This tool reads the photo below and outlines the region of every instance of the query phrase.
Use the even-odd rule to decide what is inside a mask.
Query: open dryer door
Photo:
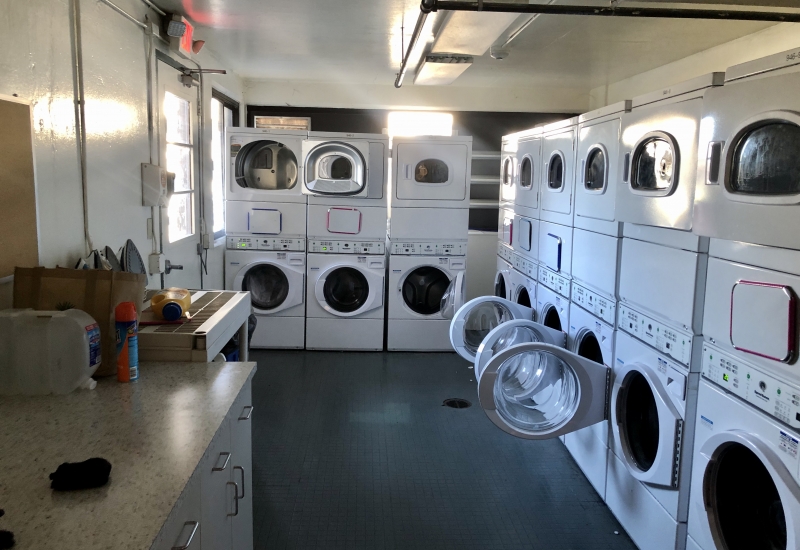
[[[491,358],[482,372],[478,385],[479,402],[491,421],[502,430],[517,437],[534,440],[555,438],[605,420],[607,416],[607,384],[611,369],[579,356],[561,347],[546,343],[525,343],[509,347]]]
[[[481,375],[491,358],[511,346],[524,343],[541,342],[561,347],[566,347],[566,334],[529,320],[518,319],[506,322],[496,327],[484,338],[477,351],[474,362],[476,379],[479,383]]]
[[[466,300],[466,296],[465,271],[459,271],[450,283],[441,300],[441,313],[443,318],[448,319],[453,319],[457,312],[462,308]]]
[[[472,362],[475,360],[475,355],[484,339],[493,329],[502,324],[516,319],[533,320],[533,310],[514,303],[503,298],[492,296],[485,296],[471,300],[458,310],[452,320],[450,330],[450,340],[455,351],[464,358]]]

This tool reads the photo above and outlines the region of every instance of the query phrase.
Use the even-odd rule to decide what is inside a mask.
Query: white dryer
[[[385,256],[382,248],[373,255],[308,253],[307,293],[309,297],[306,315],[306,348],[329,350],[382,350],[384,339]]]
[[[309,204],[349,206],[357,204],[363,206],[388,206],[388,198],[385,185],[388,180],[389,136],[378,134],[340,133],[324,132],[308,132],[308,138],[302,143],[303,163],[303,181],[302,192],[307,195]]]
[[[258,250],[257,246],[273,245],[270,239],[236,238],[228,237],[229,245],[234,244],[234,249],[227,249],[225,255],[225,268],[226,290],[250,291],[253,310],[257,318],[257,326],[250,343],[252,348],[282,348],[303,349],[305,342],[305,254],[302,248],[298,251],[282,252],[265,249]]]
[[[542,127],[524,131],[517,134],[518,143],[517,158],[517,174],[515,186],[514,209],[516,214],[534,220],[538,220],[540,216],[541,175],[539,174],[542,161]]]
[[[541,191],[540,220],[571,227],[573,226],[575,182],[575,152],[578,118],[574,117],[542,127],[542,167],[540,171]]]
[[[570,304],[569,325],[567,340],[568,349],[580,356],[613,369],[616,332],[613,324],[606,323],[573,303]],[[607,421],[603,421],[566,435],[564,439],[565,445],[587,478],[604,501],[606,494],[606,477],[608,453],[609,425]]]
[[[632,99],[632,111],[622,115],[622,130],[619,160],[623,183],[617,187],[616,220],[624,222],[669,228],[687,231],[692,229],[692,207],[694,199],[697,161],[698,133],[702,112],[702,95],[712,87],[722,85],[724,73],[713,73]]]
[[[226,138],[230,153],[230,161],[227,165],[227,174],[226,201],[244,201],[295,202],[306,203],[306,197],[302,191],[302,144],[307,135],[306,131],[228,127],[226,131]]]
[[[517,168],[518,134],[511,134],[502,137],[501,144],[500,185],[499,197],[501,207],[507,206],[513,208],[516,194]]]
[[[413,249],[414,255],[404,253],[397,243],[392,243],[393,249],[389,262],[387,349],[398,351],[450,351],[449,338],[449,320],[443,313],[443,300],[452,281],[459,277],[463,279],[466,268],[465,245],[459,256],[442,255],[446,251],[460,251],[452,247],[453,243],[435,243],[434,255],[421,255]],[[463,293],[466,287],[463,283],[453,285]],[[458,302],[463,302],[463,295],[456,297]]]
[[[797,237],[800,232],[800,99],[795,92],[800,84],[800,56],[793,50],[728,68],[723,87],[708,90],[703,101],[703,112],[698,149],[698,167],[693,230],[700,235],[796,249],[800,248],[800,241]]]

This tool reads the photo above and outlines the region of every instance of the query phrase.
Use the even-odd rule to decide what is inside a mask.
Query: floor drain
[[[451,398],[443,401],[443,405],[451,408],[460,409],[467,408],[471,406],[470,402],[464,399],[456,398]]]

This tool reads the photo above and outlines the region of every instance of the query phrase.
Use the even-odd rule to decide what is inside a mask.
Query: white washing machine
[[[703,112],[698,149],[698,167],[693,230],[700,235],[796,249],[800,248],[797,236],[800,230],[800,99],[794,91],[800,83],[800,56],[793,50],[728,68],[724,86],[708,90],[703,101]]]
[[[689,546],[703,550],[719,548],[797,548],[800,543],[800,470],[798,455],[800,444],[800,375],[797,371],[799,331],[797,297],[800,290],[800,251],[712,239],[709,248],[708,278],[703,321],[702,378],[698,396],[689,524]]]
[[[533,262],[515,253],[513,259],[513,268],[511,272],[511,291],[508,299],[513,302],[522,306],[532,309],[532,319],[536,321],[536,306],[538,266]]]
[[[514,238],[512,245],[515,252],[533,262],[538,264],[539,258],[539,232],[540,222],[538,220],[515,214],[513,218]]]
[[[249,345],[254,348],[280,348],[303,349],[305,344],[305,262],[304,241],[299,239],[292,245],[300,250],[280,252],[275,239],[266,238],[228,237],[228,249],[225,254],[225,268],[226,290],[250,291],[253,311],[257,318],[257,325]]]
[[[540,216],[540,209],[541,177],[539,173],[542,162],[542,127],[524,131],[517,134],[518,141],[517,160],[517,176],[515,184],[516,190],[514,200],[514,209],[516,214],[534,220],[538,220]]]
[[[274,238],[280,247],[268,250],[305,250],[304,246],[298,249],[295,241],[300,240],[305,242],[306,235],[307,211],[305,203],[291,202],[270,202],[240,201],[226,201],[225,215],[226,219],[226,233],[228,237],[228,248],[231,248],[230,237],[250,237],[255,244],[257,239]],[[248,249],[243,243],[241,248]]]
[[[449,341],[449,320],[443,313],[442,299],[446,296],[450,283],[466,270],[466,243],[441,242],[424,244],[433,247],[434,255],[420,255],[419,248],[409,247],[414,243],[393,243],[389,263],[387,349],[397,351],[452,351]],[[464,292],[464,283],[454,286]]]
[[[691,455],[693,407],[696,403],[697,373],[689,374],[689,361],[681,363],[649,346],[618,329],[616,338],[612,393],[609,407],[611,432],[606,485],[606,503],[637,546],[657,550],[671,550],[684,547],[688,512],[689,480],[691,469]]]
[[[540,277],[537,286],[535,319],[542,324],[550,328],[567,333],[569,326],[570,303],[569,299],[543,282],[541,276],[543,269],[540,265],[539,269]],[[566,281],[566,287],[565,291],[569,293],[569,281]],[[548,283],[553,283],[552,277],[548,277]]]
[[[457,310],[450,323],[449,336],[452,348],[463,358],[473,363],[479,348],[487,335],[498,326],[513,320],[532,320],[533,310],[527,307],[521,306],[503,298],[492,296],[485,296],[472,299]]]
[[[616,333],[614,325],[605,322],[579,307],[575,303],[571,303],[567,341],[568,349],[580,356],[612,369],[614,364],[614,348]],[[604,421],[565,435],[564,440],[565,445],[587,478],[603,500],[605,500],[609,428],[608,422]]]
[[[516,193],[517,171],[518,134],[511,134],[502,137],[501,144],[500,185],[499,197],[501,208],[507,206],[513,209]]]
[[[365,255],[348,253],[342,254],[313,253],[311,247],[307,259],[308,266],[307,289],[308,301],[306,315],[306,348],[328,350],[382,350],[384,340],[385,296],[385,275],[386,261],[383,247],[373,249],[374,255]]]
[[[299,202],[306,203],[306,197],[302,192],[303,164],[302,145],[308,134],[306,131],[290,130],[280,130],[228,127],[226,131],[226,137],[230,152],[230,162],[227,166],[227,174],[226,201],[237,201]]]
[[[388,180],[389,136],[378,134],[340,133],[324,132],[308,132],[308,138],[302,143],[303,173],[302,192],[309,196],[308,203],[313,204],[347,206],[358,204],[362,206],[388,206],[388,198],[385,185]]]
[[[503,256],[497,255],[497,269],[494,281],[494,296],[510,299],[513,291],[513,285],[512,274],[514,270],[512,264],[502,257]]]
[[[622,114],[631,111],[631,100],[625,100],[579,116],[575,194],[575,206],[574,227],[615,237],[621,236],[621,226],[616,217],[616,202],[617,186],[620,179],[619,148]]]
[[[575,152],[578,118],[574,117],[542,127],[542,149],[540,177],[541,198],[540,215],[541,220],[569,227],[573,226],[575,182]]]
[[[712,87],[722,85],[725,73],[713,73],[634,98],[631,112],[623,114],[619,161],[623,184],[617,187],[616,220],[624,222],[669,228],[687,231],[692,229],[692,206],[694,201],[697,159],[698,133],[702,112],[703,94]]]

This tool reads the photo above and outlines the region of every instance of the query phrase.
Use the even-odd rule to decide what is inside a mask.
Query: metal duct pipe
[[[610,6],[604,7],[592,6],[539,4],[522,4],[497,2],[450,0],[423,0],[423,7],[427,3],[430,7],[428,11],[446,10],[451,11],[477,11],[555,15],[611,16],[624,17],[681,19],[698,19],[744,21],[787,22],[800,22],[800,13],[742,10],[663,8]]]
[[[428,14],[432,11],[435,4],[435,0],[422,0],[420,6],[420,12],[408,47],[401,64],[400,70],[396,77],[395,88],[401,88],[407,68],[407,64],[411,54],[418,41],[427,18]]]

